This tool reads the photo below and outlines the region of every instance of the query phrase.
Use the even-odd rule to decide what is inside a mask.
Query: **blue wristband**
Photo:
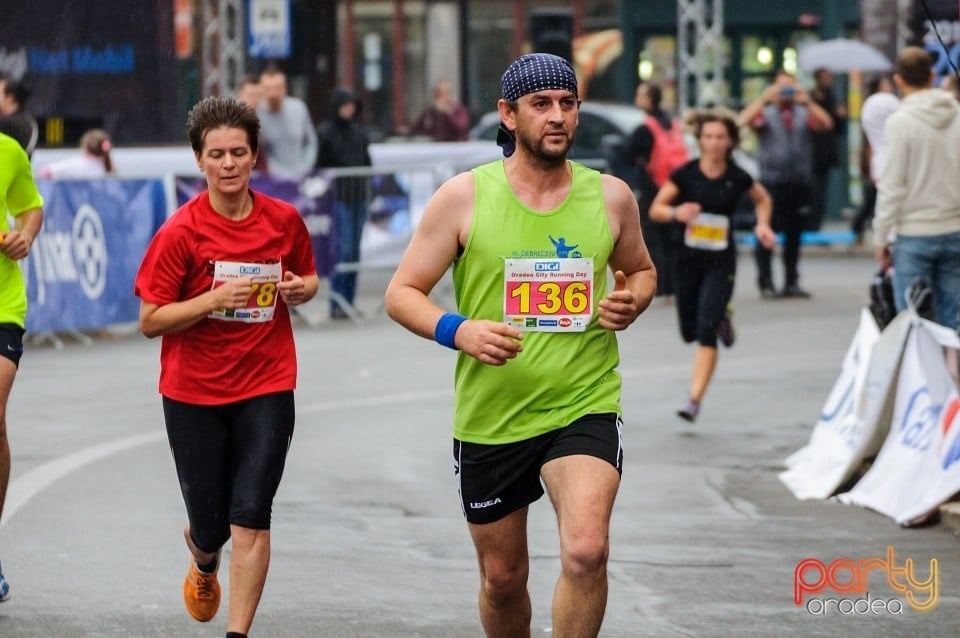
[[[435,327],[434,336],[435,340],[440,344],[452,349],[457,349],[454,342],[455,335],[459,327],[467,318],[461,315],[453,313],[446,313],[440,318]]]

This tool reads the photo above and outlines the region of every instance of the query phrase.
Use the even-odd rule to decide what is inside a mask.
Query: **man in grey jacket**
[[[905,291],[914,278],[921,277],[932,291],[937,322],[957,329],[960,297],[960,107],[950,93],[933,87],[932,61],[927,51],[918,47],[907,47],[897,56],[894,80],[903,97],[899,108],[886,121],[887,160],[878,185],[878,198],[873,224],[876,258],[886,267],[894,265],[894,298],[898,311],[906,308]]]
[[[811,295],[800,287],[798,267],[804,218],[809,209],[813,175],[812,143],[811,132],[829,130],[833,124],[831,116],[809,97],[808,93],[797,84],[793,75],[781,69],[777,74],[773,84],[765,89],[761,95],[745,107],[738,118],[738,125],[752,127],[758,136],[760,151],[759,162],[761,183],[768,189],[774,204],[772,224],[774,230],[783,233],[783,258],[785,273],[785,284],[781,293],[783,297],[807,298]],[[758,242],[755,247],[760,294],[765,299],[775,297],[771,267],[772,251]]]
[[[313,168],[317,153],[317,135],[307,107],[301,99],[287,95],[287,76],[279,69],[270,67],[261,74],[263,97],[261,108],[257,110],[261,123],[261,152],[266,154],[268,172],[277,177],[289,179],[298,179],[310,172]]]

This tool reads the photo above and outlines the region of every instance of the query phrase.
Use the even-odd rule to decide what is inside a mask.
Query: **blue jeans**
[[[906,309],[905,292],[911,281],[918,276],[925,280],[932,292],[937,323],[956,329],[960,328],[958,317],[958,303],[960,303],[960,232],[942,235],[926,236],[897,236],[893,250],[894,258],[894,299],[898,312]]]
[[[334,231],[336,235],[337,264],[346,263],[357,263],[360,259],[360,243],[363,227],[366,221],[367,213],[367,206],[366,201],[336,201],[335,209]],[[355,296],[357,273],[353,272],[334,273],[331,283],[331,288],[342,295],[352,305]]]

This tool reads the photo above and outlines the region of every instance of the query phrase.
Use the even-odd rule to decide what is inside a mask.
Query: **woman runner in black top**
[[[674,171],[658,192],[650,208],[651,220],[664,223],[675,221],[684,223],[684,236],[674,250],[674,286],[681,336],[686,343],[697,342],[688,401],[676,414],[689,421],[694,421],[716,364],[718,335],[727,348],[733,343],[733,332],[728,305],[733,293],[737,254],[732,229],[733,213],[743,194],[747,193],[755,203],[757,223],[754,231],[759,242],[771,248],[777,239],[769,224],[773,203],[764,187],[736,164],[730,155],[739,141],[739,132],[733,116],[721,111],[708,111],[697,114],[694,119],[694,130],[700,149],[700,156]]]

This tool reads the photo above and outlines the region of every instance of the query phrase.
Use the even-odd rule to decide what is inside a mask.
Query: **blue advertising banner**
[[[37,184],[45,200],[44,223],[27,259],[21,263],[27,285],[29,306],[25,328],[31,333],[91,329],[137,320],[140,305],[133,293],[133,281],[146,247],[165,217],[167,208],[162,179],[137,180],[107,179],[102,180],[38,180]]]
[[[277,179],[264,174],[252,174],[249,184],[252,190],[288,203],[297,208],[310,234],[317,271],[319,277],[326,277],[332,274],[336,261],[332,214],[335,198],[332,178],[321,173],[306,177],[299,181]],[[176,195],[178,208],[207,188],[205,178],[190,176],[176,176]]]

